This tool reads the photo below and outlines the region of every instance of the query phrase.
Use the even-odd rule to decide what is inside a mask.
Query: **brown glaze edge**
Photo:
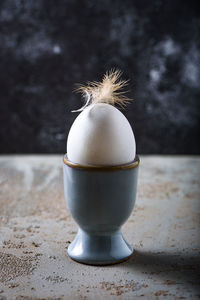
[[[135,168],[139,166],[140,162],[140,160],[138,156],[136,154],[135,160],[130,163],[122,165],[112,166],[103,166],[87,165],[82,165],[74,163],[69,160],[68,161],[67,155],[64,155],[63,162],[68,166],[72,168],[85,170],[92,171],[112,171],[123,170]]]

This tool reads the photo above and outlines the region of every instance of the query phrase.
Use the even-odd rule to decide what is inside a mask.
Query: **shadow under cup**
[[[133,249],[124,239],[120,230],[121,227],[130,215],[133,209],[136,196],[139,159],[137,155],[134,161],[126,165],[114,166],[84,166],[73,163],[68,160],[66,154],[63,161],[64,181],[64,189],[67,206],[73,218],[79,226],[78,232],[74,240],[70,245],[68,249],[68,253],[70,257],[78,262],[95,265],[103,265],[116,263],[125,260],[133,253]]]

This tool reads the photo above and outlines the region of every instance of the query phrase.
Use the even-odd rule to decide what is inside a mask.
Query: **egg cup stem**
[[[78,232],[74,240],[68,248],[68,254],[72,259],[81,263],[93,265],[104,265],[113,264],[124,261],[129,258],[133,251],[132,247],[126,242],[120,230],[109,234],[108,233],[100,234],[94,234],[88,233],[84,231],[79,228]]]

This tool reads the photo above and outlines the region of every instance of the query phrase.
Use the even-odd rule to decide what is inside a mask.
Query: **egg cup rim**
[[[134,159],[134,160],[129,163],[125,164],[109,166],[103,165],[83,165],[76,163],[73,162],[68,159],[67,154],[65,154],[63,158],[63,160],[64,164],[72,168],[76,169],[80,169],[90,171],[111,171],[124,170],[136,168],[139,166],[140,162],[139,156],[137,154]]]

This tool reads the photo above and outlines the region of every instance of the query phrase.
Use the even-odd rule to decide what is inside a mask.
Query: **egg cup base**
[[[88,233],[80,229],[79,229],[77,234],[75,238],[68,248],[68,254],[70,258],[80,263],[91,265],[109,265],[119,263],[124,261],[128,259],[132,255],[133,251],[132,247],[126,242],[121,232],[119,231],[107,234],[100,234],[102,235],[92,233]]]

